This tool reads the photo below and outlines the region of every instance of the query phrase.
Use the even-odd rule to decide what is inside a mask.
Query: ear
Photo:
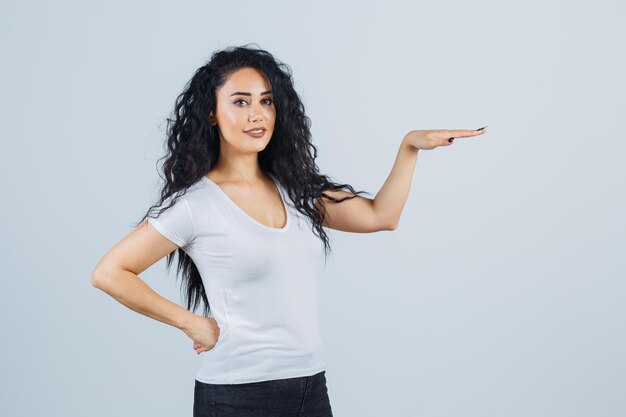
[[[213,114],[212,110],[209,114],[210,125],[215,126],[217,124],[217,120]]]

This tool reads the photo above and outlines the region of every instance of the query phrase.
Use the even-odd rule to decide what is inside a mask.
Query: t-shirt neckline
[[[289,229],[291,222],[291,217],[283,192],[283,190],[278,181],[270,173],[270,177],[274,183],[279,193],[279,196],[285,212],[286,218],[286,224],[281,228],[279,228],[268,226],[258,221],[251,216],[231,199],[222,189],[219,185],[205,175],[202,176],[203,180],[213,186],[228,204],[250,221],[264,229],[275,232],[285,232]]]

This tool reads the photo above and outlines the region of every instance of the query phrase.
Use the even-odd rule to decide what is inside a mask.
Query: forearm
[[[103,272],[95,275],[91,282],[94,286],[102,290],[122,304],[136,312],[164,323],[183,330],[186,326],[193,315],[189,310],[159,295],[134,273],[129,271],[121,270],[116,270],[113,272]]]
[[[417,158],[418,149],[408,143],[403,139],[397,154],[396,159],[390,173],[382,187],[373,200],[374,208],[379,219],[384,219],[386,224],[398,225],[401,214],[407,199],[411,185]]]

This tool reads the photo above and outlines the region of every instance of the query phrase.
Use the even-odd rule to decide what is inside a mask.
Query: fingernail
[[[478,129],[475,130],[479,131],[485,129],[487,126],[487,125]]]
[[[453,137],[451,138],[448,139],[449,142],[453,142],[454,138]]]

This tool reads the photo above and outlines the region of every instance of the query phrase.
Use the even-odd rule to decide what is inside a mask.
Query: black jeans
[[[325,370],[314,375],[249,383],[233,384],[214,384],[204,383],[195,379],[193,413],[193,417],[333,417],[326,385]]]

